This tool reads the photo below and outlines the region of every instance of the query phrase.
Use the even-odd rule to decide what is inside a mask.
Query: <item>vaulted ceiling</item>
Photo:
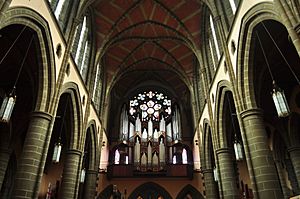
[[[101,60],[105,68],[108,85],[113,87],[118,91],[121,96],[127,93],[127,89],[147,81],[151,82],[155,81],[173,88],[175,93],[182,93],[187,91],[193,77],[193,71],[196,63],[196,59],[193,50],[199,48],[200,44],[201,12],[202,4],[195,0],[158,0],[107,0],[103,1],[96,1],[93,6],[95,10],[95,15],[97,46],[100,51]]]

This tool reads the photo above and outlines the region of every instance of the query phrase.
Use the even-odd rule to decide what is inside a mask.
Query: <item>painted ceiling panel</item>
[[[116,79],[122,83],[122,88],[129,87],[131,83],[136,81],[128,81],[128,76],[132,77],[133,71],[147,72],[156,71],[155,73],[171,84],[175,83],[177,89],[186,89],[192,81],[195,56],[194,51],[200,48],[201,9],[202,7],[200,1],[192,0],[187,1],[185,0],[118,0],[104,0],[94,4],[98,48],[102,50],[99,56],[108,64],[106,65],[108,85]],[[148,79],[155,77],[147,76]]]

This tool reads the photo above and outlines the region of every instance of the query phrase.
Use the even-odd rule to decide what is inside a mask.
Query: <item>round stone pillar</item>
[[[280,182],[284,197],[284,199],[286,199],[290,198],[289,190],[286,184],[286,180],[283,172],[283,167],[281,161],[277,160],[275,160],[275,163],[278,175]]]
[[[7,168],[8,163],[10,158],[11,152],[11,150],[9,149],[0,148],[0,190],[1,190],[3,182]]]
[[[63,172],[62,184],[61,185],[61,198],[77,198],[78,193],[78,189],[80,173],[79,171],[80,159],[82,152],[78,150],[74,149],[69,149],[66,154]]]
[[[38,197],[39,188],[44,168],[45,162],[45,156],[47,155],[49,142],[48,135],[49,137],[49,129],[52,116],[47,113],[43,112],[32,112],[31,118],[27,133],[25,139],[23,149],[16,174],[15,184],[13,192],[13,198],[28,199],[33,199]]]
[[[248,109],[250,110],[242,111],[241,115],[244,126],[249,148],[249,157],[253,168],[248,168],[253,170],[254,176],[251,176],[252,178],[253,187],[257,186],[257,195],[262,199],[268,198],[277,199],[284,198],[281,191],[279,179],[276,170],[273,158],[272,159],[271,151],[268,145],[265,127],[264,123],[263,116],[261,109]]]
[[[96,181],[98,172],[93,170],[87,170],[86,173],[85,181],[84,186],[84,193],[83,198],[88,199],[94,199],[95,197],[96,185]]]
[[[218,163],[220,171],[220,175],[221,193],[224,199],[237,199],[239,198],[239,194],[237,184],[234,168],[233,159],[232,154],[229,148],[220,148],[216,150],[217,157],[218,159]]]
[[[288,147],[289,156],[290,154],[290,159],[292,163],[296,177],[298,184],[298,186],[299,186],[300,184],[300,147],[290,147],[289,149]],[[298,188],[299,191],[299,187]]]
[[[204,178],[205,186],[206,199],[217,199],[219,198],[218,193],[218,189],[217,182],[214,181],[213,170],[214,169],[204,169],[202,170]]]

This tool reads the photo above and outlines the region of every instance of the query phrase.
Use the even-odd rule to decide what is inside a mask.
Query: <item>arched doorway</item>
[[[141,199],[156,198],[154,199],[161,197],[159,198],[165,199],[169,199],[173,198],[171,196],[164,188],[157,184],[152,182],[148,182],[143,184],[138,187],[132,192],[128,198],[128,199],[132,199],[143,198]]]
[[[189,184],[185,186],[179,193],[176,198],[177,199],[204,199],[204,198],[200,192],[194,187],[191,185]]]

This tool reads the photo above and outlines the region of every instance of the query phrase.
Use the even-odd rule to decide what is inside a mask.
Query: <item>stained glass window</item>
[[[130,102],[129,114],[133,117],[135,118],[139,115],[141,116],[142,120],[143,121],[147,121],[150,119],[153,121],[160,121],[160,120],[163,116],[165,119],[171,116],[171,101],[167,96],[160,92],[154,91],[147,91],[140,93],[131,99]]]

